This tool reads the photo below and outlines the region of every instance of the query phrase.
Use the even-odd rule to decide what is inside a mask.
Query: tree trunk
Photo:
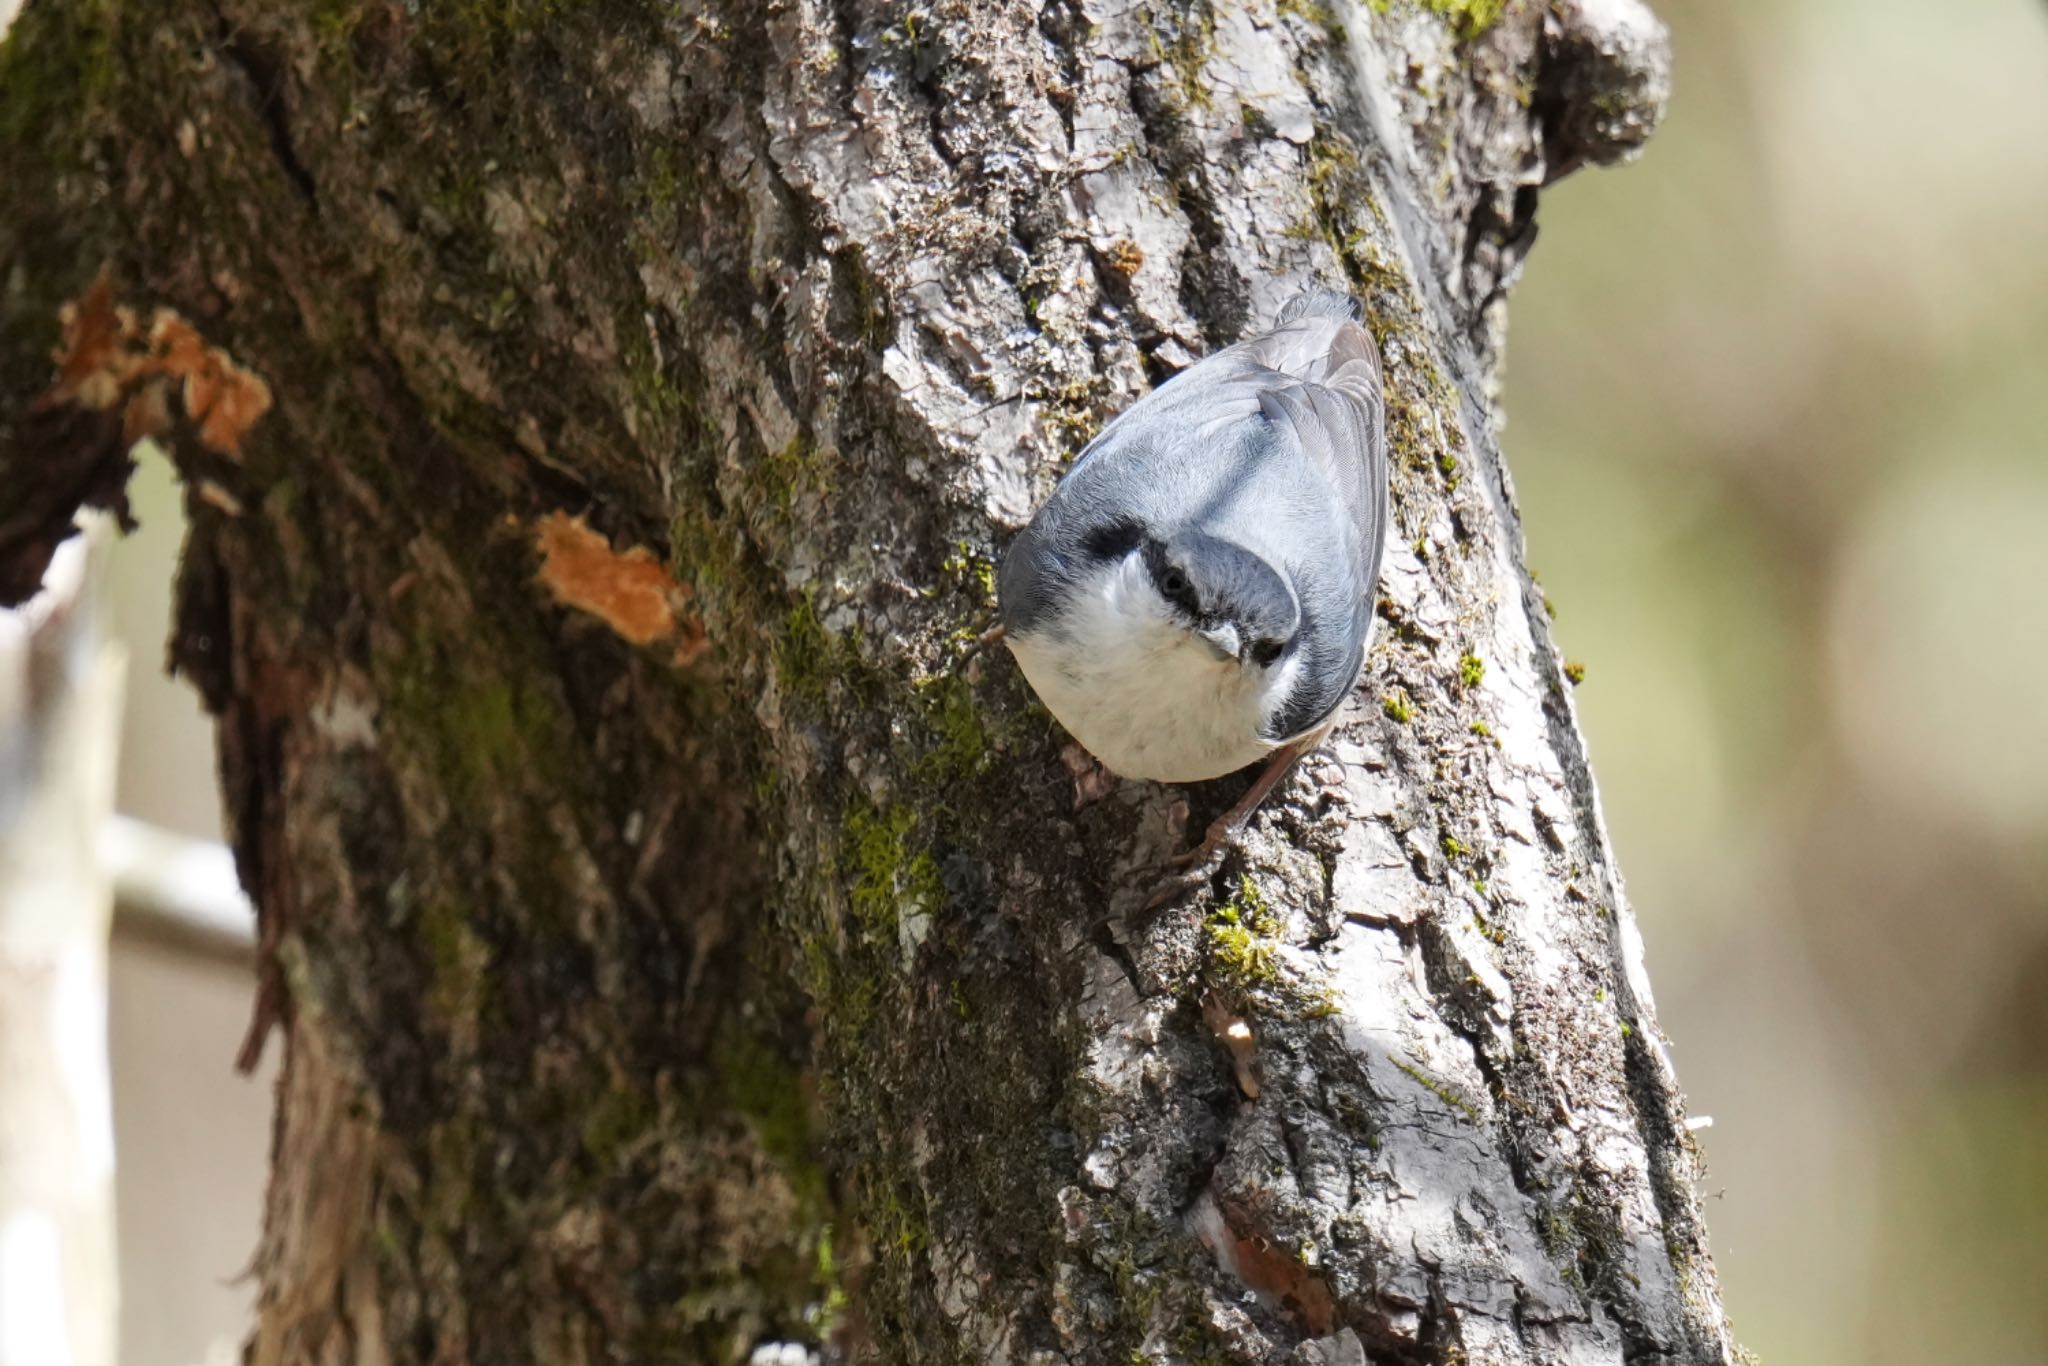
[[[30,1],[0,57],[0,156],[14,202],[0,225],[0,488],[0,586],[19,594],[77,501],[116,502],[129,439],[156,433],[176,449],[192,512],[172,658],[217,712],[227,812],[263,933],[254,1043],[280,1024],[282,1077],[254,1362],[736,1361],[777,1338],[874,1361],[1730,1362],[1694,1187],[1695,1159],[1493,427],[1502,309],[1546,178],[1632,151],[1662,107],[1663,33],[1635,0],[680,2],[462,4]],[[1244,785],[1109,785],[1079,760],[1001,654],[973,656],[1001,546],[1100,422],[1193,357],[1243,335],[1310,279],[1358,291],[1384,349],[1399,531],[1357,716],[1275,799],[1211,887],[1156,915],[1140,913],[1158,862]]]

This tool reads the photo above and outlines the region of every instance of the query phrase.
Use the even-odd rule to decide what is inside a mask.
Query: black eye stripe
[[[1083,549],[1093,560],[1114,560],[1122,558],[1139,545],[1143,537],[1142,528],[1135,521],[1119,518],[1090,530],[1083,540]]]
[[[1184,569],[1167,559],[1164,547],[1154,540],[1147,540],[1144,547],[1146,567],[1159,594],[1191,618],[1199,618],[1201,610],[1199,600],[1191,579]]]

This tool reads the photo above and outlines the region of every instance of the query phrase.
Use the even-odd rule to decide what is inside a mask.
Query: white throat
[[[1269,669],[1223,658],[1179,623],[1135,553],[1076,584],[1061,614],[1026,634],[1012,633],[1007,641],[1030,685],[1067,730],[1106,767],[1126,777],[1168,782],[1194,782],[1222,776],[1270,754],[1280,743],[1263,737],[1264,721],[1285,703],[1301,661],[1297,652]]]

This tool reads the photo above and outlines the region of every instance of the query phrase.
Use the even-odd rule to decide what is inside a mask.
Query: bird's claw
[[[1217,862],[1226,849],[1227,841],[1205,840],[1201,845],[1168,859],[1164,867],[1172,870],[1199,869]]]
[[[1227,848],[1227,841],[1206,841],[1193,849],[1169,859],[1164,866],[1168,875],[1142,907],[1143,911],[1157,910],[1210,881]]]

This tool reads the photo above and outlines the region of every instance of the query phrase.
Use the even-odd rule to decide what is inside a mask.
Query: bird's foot
[[[1322,739],[1322,731],[1285,747],[1276,753],[1238,802],[1210,825],[1201,843],[1192,850],[1168,860],[1169,875],[1142,908],[1155,911],[1207,882],[1239,835],[1268,796],[1288,774],[1300,758]]]
[[[1210,829],[1200,845],[1168,860],[1165,866],[1167,875],[1141,908],[1147,912],[1159,909],[1200,887],[1212,878],[1242,825],[1232,826],[1220,818]]]
[[[1077,743],[1070,742],[1061,750],[1060,759],[1073,781],[1074,789],[1073,810],[1078,811],[1102,799],[1114,789],[1116,782],[1115,775],[1091,756]]]

